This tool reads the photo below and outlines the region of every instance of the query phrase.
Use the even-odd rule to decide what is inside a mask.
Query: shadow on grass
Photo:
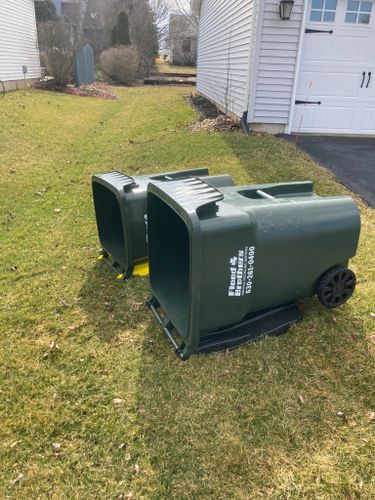
[[[80,306],[86,313],[87,320],[91,325],[97,337],[104,341],[116,341],[118,335],[122,334],[126,331],[136,331],[139,326],[147,320],[147,312],[144,305],[150,293],[147,278],[131,278],[125,281],[121,281],[117,280],[115,273],[107,266],[102,262],[98,262],[87,274],[87,278],[83,286],[80,291]]]
[[[146,330],[140,369],[140,383],[138,393],[138,407],[143,409],[139,422],[144,438],[143,456],[148,457],[154,473],[156,498],[253,498],[267,490],[282,494],[331,494],[353,495],[360,491],[354,479],[359,474],[370,479],[373,440],[367,439],[370,426],[367,417],[375,400],[373,359],[367,350],[364,329],[354,321],[350,305],[334,313],[325,311],[315,300],[308,300],[303,305],[305,320],[283,337],[265,339],[232,352],[206,356],[196,355],[184,363],[177,359],[161,333],[155,338],[155,325]]]

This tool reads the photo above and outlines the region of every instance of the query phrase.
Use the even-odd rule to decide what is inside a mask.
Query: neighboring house
[[[23,88],[28,84],[35,83],[41,76],[41,71],[38,46],[36,25],[34,4],[34,0],[0,0],[0,79],[7,90],[11,90]]]
[[[197,29],[189,18],[188,16],[171,14],[170,18],[169,29],[170,63],[176,65],[195,65],[197,57]]]
[[[170,49],[168,48],[160,48],[159,53],[160,60],[165,62],[169,62],[170,60]]]
[[[192,0],[192,8],[200,17],[197,82],[199,92],[228,112],[246,118],[253,129],[271,132],[297,132],[326,134],[375,135],[375,0],[295,0],[289,20],[282,20],[279,13],[280,0],[268,0]]]

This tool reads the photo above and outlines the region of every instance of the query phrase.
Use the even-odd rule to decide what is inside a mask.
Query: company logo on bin
[[[251,294],[253,287],[254,268],[255,260],[255,246],[248,246],[239,250],[237,255],[233,256],[229,261],[230,265],[230,280],[228,290],[228,297],[239,297]]]

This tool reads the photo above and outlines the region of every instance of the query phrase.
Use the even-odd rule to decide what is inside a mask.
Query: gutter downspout
[[[252,111],[254,111],[250,109],[250,102],[251,92],[253,87],[254,77],[254,70],[256,58],[255,57],[256,42],[258,38],[258,29],[259,31],[258,20],[262,22],[262,17],[259,16],[261,0],[254,0],[253,4],[253,8],[251,24],[251,37],[249,51],[248,71],[247,82],[245,93],[245,98],[246,100],[244,104],[245,111],[243,113],[240,124],[241,129],[245,134],[249,136],[251,132],[248,121],[249,114],[251,115]]]
[[[242,117],[240,121],[240,128],[243,133],[247,136],[249,136],[251,135],[251,131],[249,127],[248,120],[248,111],[244,111]]]

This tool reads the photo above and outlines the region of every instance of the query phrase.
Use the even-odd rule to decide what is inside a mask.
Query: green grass
[[[158,62],[156,67],[159,72],[164,73],[169,73],[196,74],[196,67],[194,66],[178,66],[163,62]]]
[[[348,191],[327,172],[289,144],[272,137],[245,137],[241,134],[191,133],[187,125],[196,117],[182,95],[187,89],[165,88],[116,89],[121,99],[113,102],[33,91],[8,94],[0,103],[0,220],[1,254],[0,277],[0,498],[48,498],[117,499],[132,493],[136,499],[179,499],[320,498],[375,498],[374,452],[375,446],[375,421],[370,420],[375,408],[374,318],[375,308],[374,264],[375,246],[375,212],[360,203],[363,226],[359,251],[352,265],[359,278],[357,293],[347,305],[333,312],[325,311],[314,298],[303,302],[304,321],[280,338],[269,338],[227,354],[193,357],[186,363],[179,362],[142,305],[150,292],[147,278],[134,278],[122,284],[97,259],[99,248],[91,196],[91,177],[94,173],[116,169],[135,174],[207,165],[214,174],[229,172],[238,184],[273,181],[314,180],[318,194],[344,194]]]

